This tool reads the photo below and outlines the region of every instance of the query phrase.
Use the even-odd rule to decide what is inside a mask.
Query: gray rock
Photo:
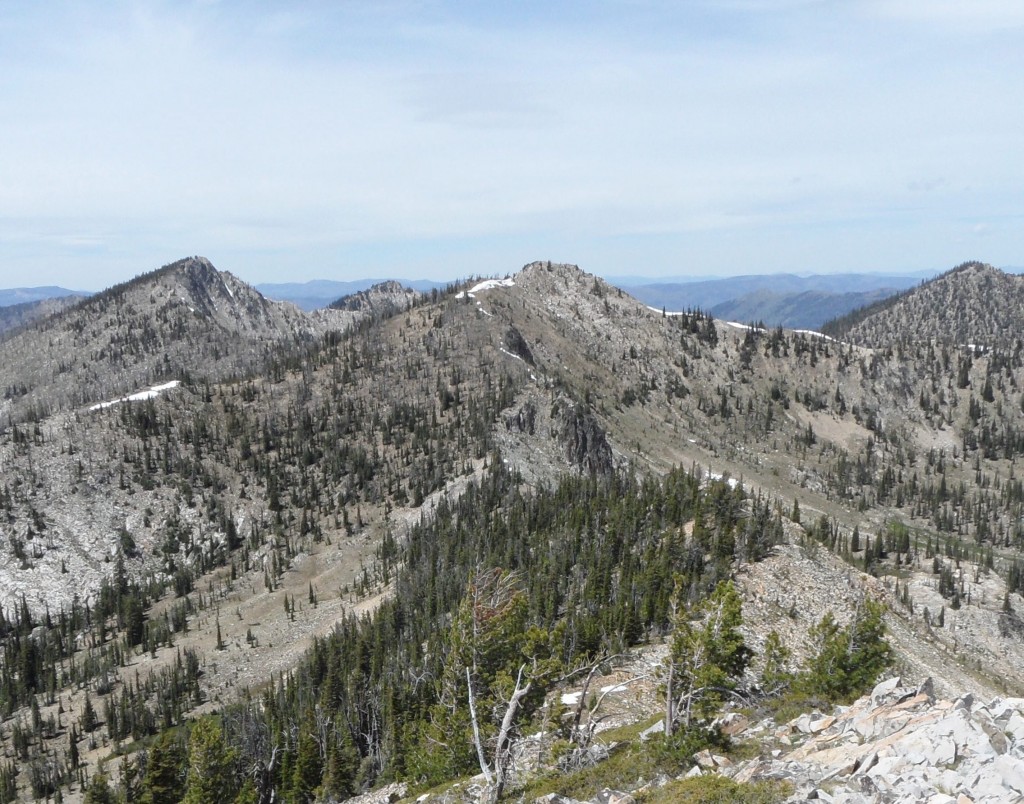
[[[593,804],[636,804],[636,800],[631,794],[623,792],[606,789],[598,793],[592,800]]]
[[[894,676],[876,685],[872,691],[871,696],[872,703],[877,705],[890,695],[901,686],[902,681],[899,676]]]
[[[954,708],[959,709],[963,709],[968,711],[972,710],[974,703],[974,698],[973,694],[967,693],[956,700],[954,704]]]
[[[583,804],[583,802],[554,793],[551,793],[534,799],[534,804]]]
[[[1004,787],[1012,790],[1019,795],[1024,794],[1024,761],[1004,755],[996,758],[992,764],[993,771],[997,774]]]
[[[661,720],[641,732],[640,737],[642,741],[646,741],[655,736],[663,734],[665,730],[665,724],[664,720]]]

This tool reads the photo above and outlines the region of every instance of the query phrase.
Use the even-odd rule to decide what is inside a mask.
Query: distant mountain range
[[[909,272],[902,274],[861,273],[798,275],[789,273],[694,279],[690,278],[608,277],[607,281],[654,308],[676,311],[700,309],[720,319],[739,322],[759,322],[771,327],[778,326],[795,329],[816,329],[857,309],[878,303],[917,286],[932,276],[931,272]],[[331,307],[337,301],[379,285],[382,280],[366,278],[346,281],[318,280],[303,282],[258,284],[254,288],[269,299],[290,302],[307,312]],[[59,287],[0,289],[0,333],[28,323],[36,317],[53,311],[52,307],[33,307],[40,300],[88,294]],[[430,280],[390,280],[414,291],[425,292],[444,287],[450,283]],[[1007,273],[1016,273],[1020,269],[1006,268]]]
[[[862,273],[801,276],[790,274],[751,275],[695,281],[664,281],[649,283],[635,282],[622,284],[623,289],[651,306],[676,311],[700,309],[722,319],[744,322],[758,321],[767,325],[801,329],[816,329],[827,321],[920,284],[926,277],[922,274],[891,275]]]
[[[0,289],[0,307],[22,304],[54,298],[70,296],[86,296],[91,295],[84,291],[78,291],[56,286],[41,286],[39,287],[27,287],[4,289]]]

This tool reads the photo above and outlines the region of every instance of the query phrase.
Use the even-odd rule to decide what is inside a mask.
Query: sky
[[[947,269],[970,258],[1001,265],[1024,265],[1024,5],[1016,0],[719,0],[588,2],[358,2],[78,2],[7,0],[0,5],[0,287],[48,285],[97,290],[194,253],[254,283],[376,277],[435,278],[506,274],[537,258],[571,262],[602,276],[703,276],[760,273],[900,272]]]

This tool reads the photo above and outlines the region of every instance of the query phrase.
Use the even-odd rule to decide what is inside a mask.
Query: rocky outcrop
[[[830,714],[807,713],[779,728],[767,720],[738,733],[738,739],[756,739],[770,749],[770,756],[729,765],[698,761],[692,774],[719,772],[741,782],[770,778],[791,780],[797,790],[791,801],[816,800],[841,804],[925,801],[935,804],[1001,804],[1024,801],[1024,699],[1008,698],[981,703],[968,694],[955,701],[935,701],[929,683],[905,688],[898,676],[878,684],[871,694]]]
[[[528,400],[513,414],[506,415],[504,419],[506,428],[509,431],[525,434],[534,435],[536,427],[537,408],[532,400]]]
[[[562,445],[566,460],[573,466],[592,475],[608,475],[614,471],[613,455],[605,433],[595,418],[582,404],[563,398],[555,401],[552,411],[552,435]]]
[[[407,795],[408,786],[404,783],[394,783],[365,794],[351,798],[345,799],[346,804],[389,804],[399,801]],[[329,802],[334,802],[334,799],[328,799]]]
[[[375,284],[369,288],[343,297],[331,303],[328,309],[375,315],[385,317],[406,309],[420,298],[421,294],[404,286],[394,279]]]
[[[510,325],[504,337],[504,348],[514,355],[522,359],[531,366],[535,366],[535,362],[534,357],[524,337],[516,327]]]
[[[587,802],[582,802],[578,800],[552,793],[535,799],[534,804],[635,804],[636,800],[630,793],[605,789]]]

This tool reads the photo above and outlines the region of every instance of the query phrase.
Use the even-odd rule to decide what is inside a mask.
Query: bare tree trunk
[[[591,668],[584,683],[577,706],[571,731],[572,738],[576,740],[579,730],[586,697],[593,677],[600,667],[600,663],[595,663]]]
[[[507,779],[507,772],[510,764],[511,754],[510,733],[522,700],[528,695],[532,687],[532,681],[528,681],[525,686],[521,686],[525,664],[519,668],[515,689],[509,701],[498,735],[494,762],[496,774],[496,780],[491,786],[492,790],[490,798],[491,804],[497,804],[503,792]]]
[[[674,701],[674,664],[669,663],[668,674],[666,684],[666,703],[664,733],[666,737],[671,737],[674,733],[675,710]]]
[[[475,696],[473,690],[470,668],[467,665],[466,671],[468,700],[474,737],[474,742],[481,770],[485,777],[489,786],[493,785],[493,779],[490,768],[487,762],[481,738],[478,721],[475,703]]]

